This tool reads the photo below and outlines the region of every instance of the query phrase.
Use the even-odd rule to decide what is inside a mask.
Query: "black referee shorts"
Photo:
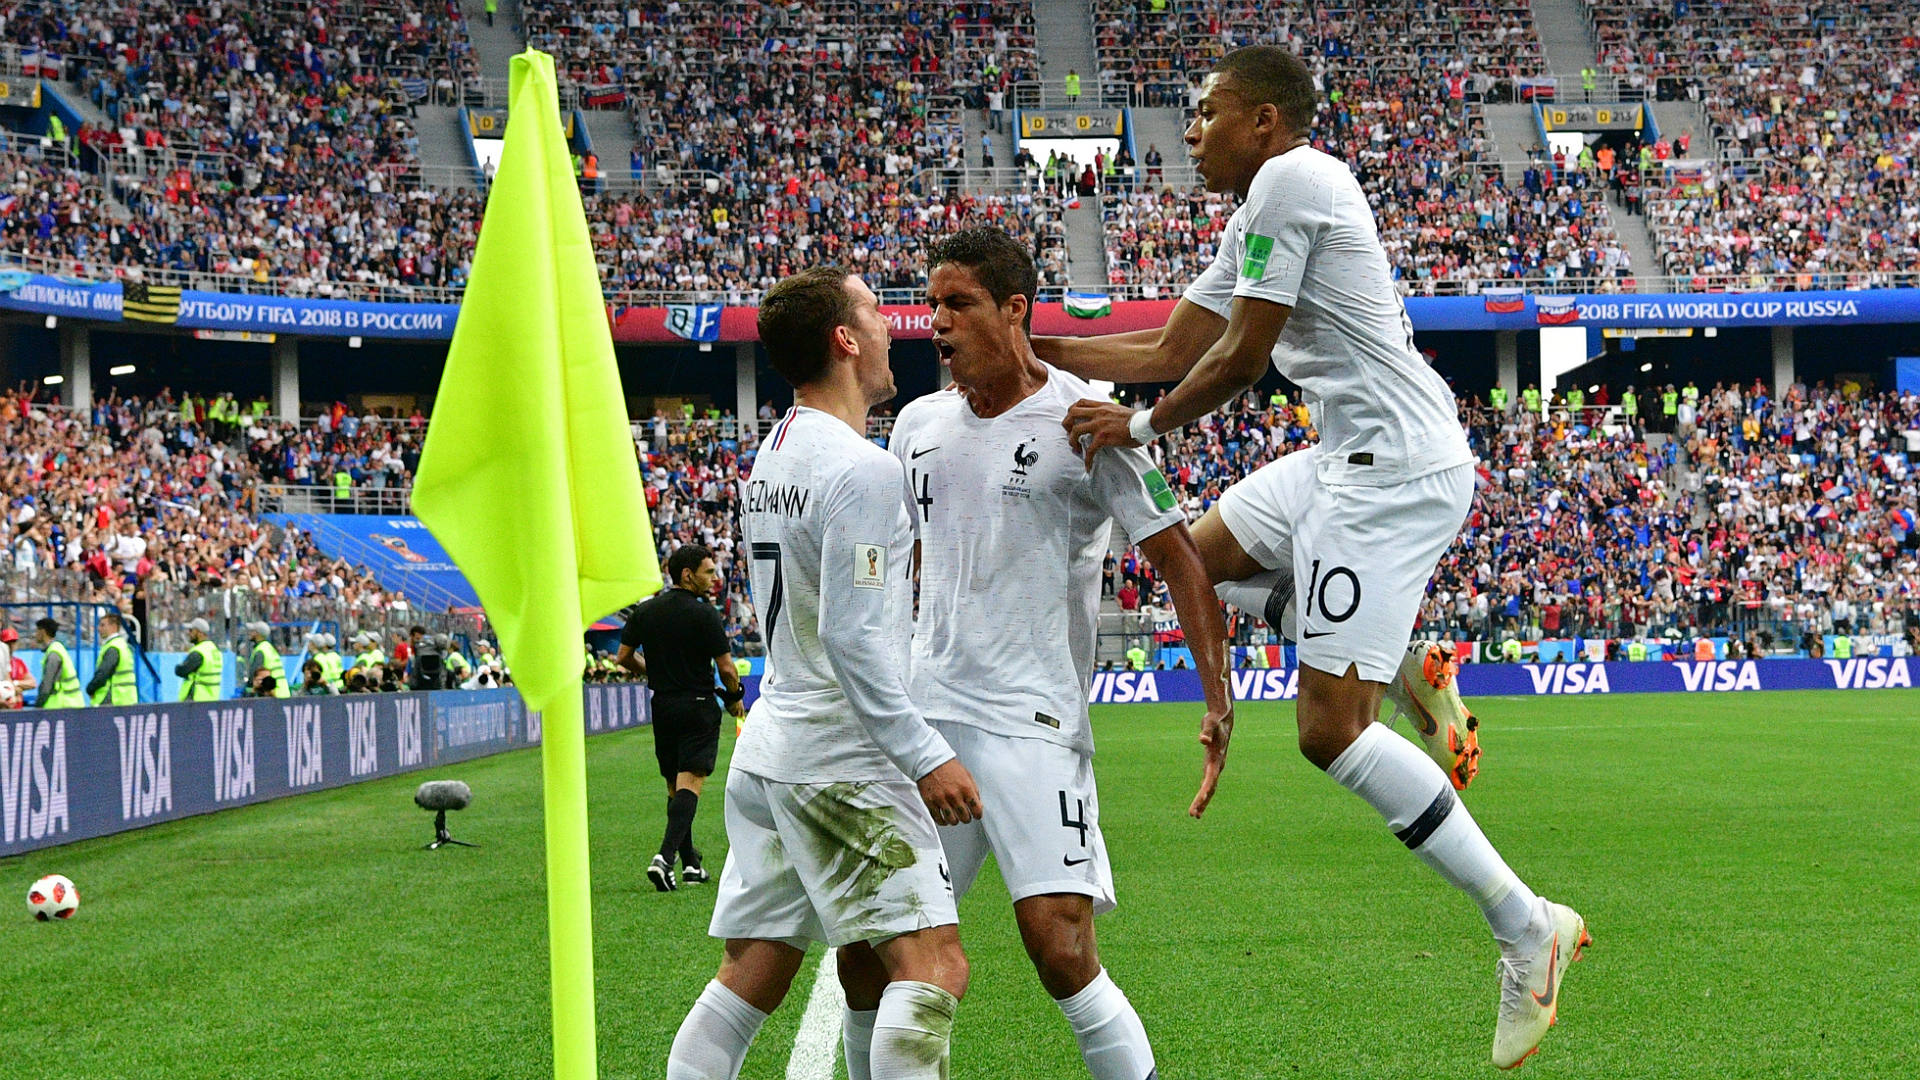
[[[704,776],[711,775],[716,763],[722,711],[714,694],[656,693],[652,699],[652,725],[655,737],[655,749],[661,775],[671,781],[681,772]]]

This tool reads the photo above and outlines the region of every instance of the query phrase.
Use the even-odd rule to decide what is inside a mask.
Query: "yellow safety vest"
[[[1833,639],[1832,657],[1836,659],[1851,659],[1853,652],[1853,641],[1849,635],[1836,635]]]
[[[1490,393],[1490,400],[1493,407],[1498,410],[1504,411],[1508,403],[1508,393],[1503,387],[1493,387]]]
[[[183,680],[180,700],[188,702],[220,700],[224,661],[220,652],[211,641],[204,640],[194,645],[190,651],[202,657],[201,666]]]
[[[47,659],[57,657],[60,661],[60,673],[43,707],[52,708],[75,708],[84,706],[86,702],[83,696],[72,657],[63,644],[56,640],[49,644],[45,652]]]
[[[377,665],[384,666],[387,662],[386,655],[377,649],[361,651],[355,658],[355,666],[364,669]]]
[[[342,500],[348,499],[351,495],[352,479],[350,473],[343,470],[334,473],[334,484],[336,497]]]
[[[265,654],[267,667],[277,681],[273,696],[277,698],[285,698],[291,696],[283,660],[276,647],[269,641],[262,640],[256,643],[252,654],[256,657]]]
[[[125,705],[137,703],[138,697],[133,653],[129,643],[124,635],[118,634],[104,642],[99,651],[101,658],[110,652],[117,654],[117,662],[107,684],[97,691],[92,703],[97,704]]]
[[[1529,414],[1540,414],[1541,396],[1538,390],[1530,388],[1522,392],[1524,407]]]
[[[1148,653],[1136,647],[1127,651],[1126,656],[1129,669],[1135,671],[1144,671]]]
[[[1629,642],[1628,649],[1628,657],[1630,661],[1638,662],[1646,660],[1647,656],[1647,649],[1645,645],[1638,641]]]
[[[343,672],[341,656],[336,651],[330,649],[315,654],[314,658],[319,664],[322,670],[324,681],[336,689],[343,688]]]

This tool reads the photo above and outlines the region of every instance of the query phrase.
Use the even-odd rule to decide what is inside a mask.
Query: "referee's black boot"
[[[711,882],[711,876],[703,867],[703,858],[697,850],[693,850],[691,859],[687,857],[685,848],[681,855],[681,869],[679,877],[680,884],[701,884]]]
[[[678,885],[673,869],[666,859],[656,853],[646,870],[647,876],[653,883],[657,891],[666,892],[675,890]]]

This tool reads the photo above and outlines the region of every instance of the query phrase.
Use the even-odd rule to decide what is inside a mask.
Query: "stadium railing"
[[[411,514],[410,488],[353,487],[344,499],[339,497],[331,486],[316,485],[260,484],[252,488],[254,499],[253,510],[257,513],[319,514],[338,514],[403,516]]]

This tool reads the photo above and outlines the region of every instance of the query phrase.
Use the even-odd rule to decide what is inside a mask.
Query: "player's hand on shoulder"
[[[1201,786],[1189,809],[1190,816],[1197,819],[1201,817],[1214,796],[1223,770],[1235,721],[1231,705],[1223,712],[1208,711],[1203,718],[1199,741],[1206,748]]]
[[[1111,447],[1127,448],[1139,446],[1128,429],[1134,410],[1109,401],[1082,399],[1069,408],[1063,422],[1070,441],[1082,455],[1087,468],[1091,469],[1095,454],[1100,450]]]
[[[936,823],[943,826],[965,824],[983,817],[983,810],[976,784],[971,775],[956,757],[935,768],[918,781],[919,792]]]

